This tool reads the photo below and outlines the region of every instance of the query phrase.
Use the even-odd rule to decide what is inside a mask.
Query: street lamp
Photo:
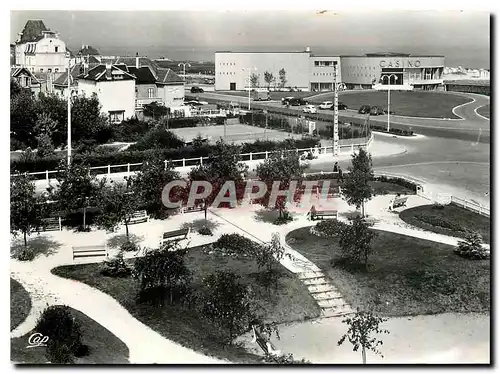
[[[182,65],[183,69],[183,73],[184,81],[186,81],[186,66],[189,67],[190,67],[192,66],[188,63],[179,63],[178,66],[181,67]]]
[[[248,72],[248,83],[249,87],[248,94],[248,110],[250,110],[251,96],[251,78],[250,78],[252,70],[253,71],[258,69],[255,68],[242,68],[242,72],[243,71],[247,70]]]
[[[384,74],[385,75],[381,75],[381,79],[387,78],[388,80],[388,103],[387,116],[388,114],[387,121],[387,131],[389,134],[390,128],[390,81],[391,77],[394,77],[394,80],[397,81],[398,79],[397,75],[396,74],[392,74],[388,75]]]
[[[71,80],[70,65],[71,57],[69,51],[68,53],[67,51],[66,56],[68,60],[67,77],[68,82],[67,111],[67,159],[68,167],[71,163]]]

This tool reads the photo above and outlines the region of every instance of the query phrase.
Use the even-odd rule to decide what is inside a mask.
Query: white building
[[[89,97],[95,92],[102,106],[102,112],[108,115],[111,123],[119,123],[125,119],[135,116],[135,102],[136,98],[135,87],[135,77],[132,75],[113,65],[103,65],[101,64],[78,76],[78,94],[82,94]]]
[[[33,72],[63,72],[67,70],[68,62],[66,55],[66,43],[59,38],[59,34],[48,29],[44,24],[42,20],[28,20],[22,32],[18,33],[19,37],[15,44],[15,64],[26,68]]]

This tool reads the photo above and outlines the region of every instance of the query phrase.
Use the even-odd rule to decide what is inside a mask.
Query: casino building
[[[413,55],[401,53],[374,53],[361,56],[321,56],[312,54],[308,47],[305,51],[293,52],[215,52],[215,90],[244,90],[250,87],[249,79],[253,74],[258,87],[268,87],[272,90],[295,88],[304,91],[331,91],[333,87],[334,75],[334,67],[337,66],[337,81],[342,89],[371,89],[386,90],[389,83],[392,90],[443,90],[444,56],[431,56]],[[285,77],[284,82],[280,77],[280,70],[285,70]],[[271,77],[266,72],[272,74],[272,80],[266,81],[265,76]]]

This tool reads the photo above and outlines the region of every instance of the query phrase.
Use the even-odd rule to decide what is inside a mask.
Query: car
[[[346,105],[341,102],[339,102],[338,105],[338,109],[340,110],[344,110],[348,109],[347,105]],[[334,107],[333,103],[329,109],[331,110],[334,110]]]
[[[363,114],[369,114],[371,109],[372,108],[368,105],[363,105],[359,108],[358,113]]]
[[[389,114],[394,115],[392,114],[397,114],[395,112],[391,110]],[[384,114],[387,114],[388,113],[387,109],[384,109]]]
[[[317,108],[313,105],[307,105],[303,108],[303,112],[305,113],[309,113],[314,114],[312,113],[317,113]]]
[[[294,99],[294,97],[285,97],[281,99],[282,104],[285,105],[289,104],[290,100]]]
[[[372,106],[370,110],[370,115],[382,115],[384,114],[384,110],[381,107],[377,106]]]
[[[202,93],[205,91],[200,87],[196,86],[192,86],[194,87],[191,87],[191,93]]]
[[[326,102],[322,102],[319,106],[319,109],[331,109],[333,106],[333,102],[331,101],[324,101]]]
[[[294,106],[298,106],[307,105],[308,103],[307,101],[301,98],[294,98],[288,101],[289,105]]]

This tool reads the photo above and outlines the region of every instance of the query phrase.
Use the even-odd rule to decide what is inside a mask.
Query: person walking
[[[336,162],[334,163],[333,172],[336,173],[337,173],[339,169],[338,166],[338,162]]]

